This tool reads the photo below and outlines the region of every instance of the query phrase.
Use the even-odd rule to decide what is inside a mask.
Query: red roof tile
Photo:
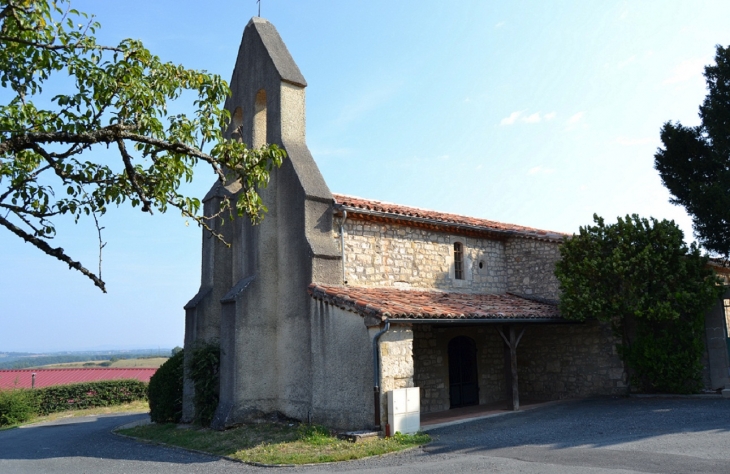
[[[124,379],[136,379],[144,382],[148,382],[157,369],[153,368],[74,368],[42,369],[0,370],[0,389],[19,388],[31,388],[32,382],[32,374],[36,373],[35,387],[40,388],[50,386],[96,381]]]
[[[333,194],[336,204],[349,212],[379,213],[397,220],[402,219],[428,221],[446,226],[465,227],[474,230],[508,233],[539,239],[552,240],[560,240],[569,235],[563,233],[489,220],[411,207],[374,200],[338,194]]]
[[[403,289],[388,287],[365,287],[324,285],[314,283],[309,285],[308,292],[313,298],[361,315],[374,317],[382,321],[390,318],[427,319],[481,319],[502,320],[519,319],[552,320],[562,321],[556,304],[536,301],[510,294],[479,294]]]

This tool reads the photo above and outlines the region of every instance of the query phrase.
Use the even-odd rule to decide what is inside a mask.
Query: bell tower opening
[[[265,89],[262,89],[257,92],[255,99],[253,122],[253,132],[252,147],[257,149],[267,144],[267,97]]]

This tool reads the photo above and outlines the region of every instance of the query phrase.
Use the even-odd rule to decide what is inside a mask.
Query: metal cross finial
[[[258,17],[261,17],[261,0],[257,0],[258,8]]]

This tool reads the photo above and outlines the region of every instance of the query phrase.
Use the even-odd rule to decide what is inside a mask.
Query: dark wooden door
[[[477,372],[476,347],[475,343],[470,337],[460,336],[451,340],[448,346],[449,368],[450,407],[454,408],[478,404],[479,400],[479,394]]]

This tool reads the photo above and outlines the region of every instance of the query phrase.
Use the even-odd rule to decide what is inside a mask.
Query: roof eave
[[[446,228],[464,232],[475,232],[488,234],[505,239],[512,237],[519,237],[554,242],[562,242],[564,236],[552,235],[536,235],[532,233],[513,230],[509,230],[497,229],[489,227],[455,223],[451,222],[414,216],[403,215],[345,205],[339,203],[335,203],[334,208],[335,212],[347,211],[348,213],[394,220]]]
[[[444,324],[448,325],[457,324],[474,324],[478,325],[485,324],[580,324],[581,322],[575,321],[571,321],[560,318],[457,318],[451,319],[443,318],[388,318],[384,320],[393,324]]]

